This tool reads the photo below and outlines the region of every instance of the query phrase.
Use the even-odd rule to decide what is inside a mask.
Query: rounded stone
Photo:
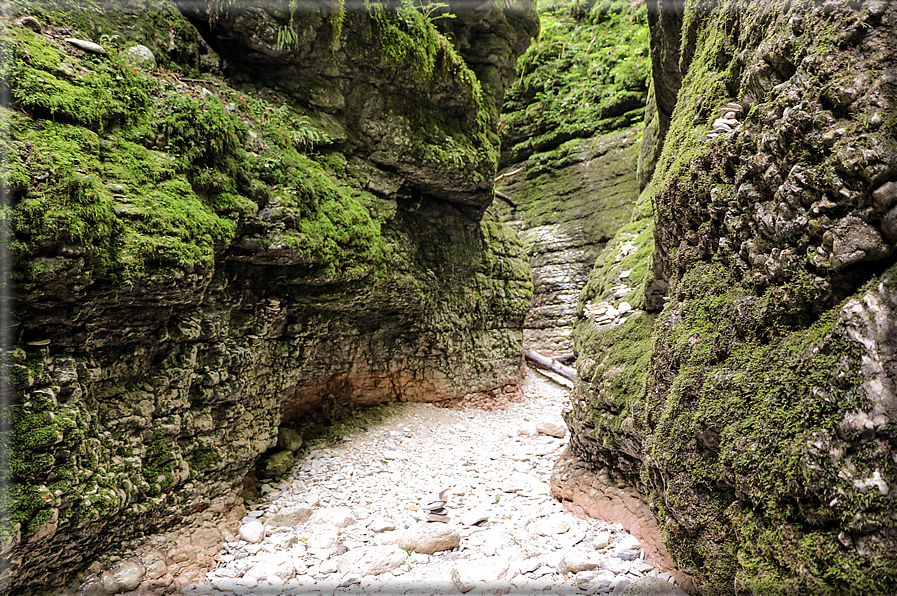
[[[156,62],[155,58],[151,50],[147,47],[143,45],[136,45],[127,49],[127,54],[129,61],[133,64],[145,66],[151,68],[155,66]]]
[[[460,546],[460,535],[457,530],[444,524],[433,524],[421,522],[412,527],[402,535],[398,543],[399,547],[406,550],[426,554],[431,554]]]

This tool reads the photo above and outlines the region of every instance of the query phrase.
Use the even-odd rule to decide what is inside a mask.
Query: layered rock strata
[[[570,353],[573,348],[572,331],[582,290],[601,248],[632,218],[639,191],[636,176],[640,127],[632,125],[643,117],[648,88],[647,73],[648,51],[645,11],[619,2],[573,7],[563,2],[549,2],[539,6],[544,23],[540,39],[520,60],[520,78],[510,89],[502,113],[507,124],[502,135],[501,179],[497,182],[504,217],[522,233],[530,259],[535,284],[533,306],[525,322],[525,342],[527,347],[550,354]],[[625,50],[614,47],[625,43]]]
[[[654,204],[654,250],[645,289],[666,289],[666,300],[645,301],[649,311],[618,327],[597,333],[586,323],[577,332],[580,380],[569,420],[573,453],[593,469],[610,468],[648,497],[675,563],[693,576],[700,594],[807,593],[886,594],[897,589],[894,504],[896,480],[894,320],[897,289],[894,266],[895,130],[892,115],[897,91],[893,59],[897,9],[888,3],[870,2],[850,6],[837,3],[763,4],[730,2],[683,9],[680,34],[651,32],[657,48],[671,35],[682,39],[676,61],[681,88],[671,79],[677,100],[647,194]],[[704,141],[721,105],[736,101],[746,109],[739,128]],[[652,53],[655,76],[672,62]]]
[[[475,76],[450,44],[416,10],[297,13],[234,7],[202,31],[212,48],[169,5],[152,12],[122,10],[120,18],[34,6],[43,28],[40,32],[4,23],[13,104],[3,114],[15,134],[6,151],[5,183],[12,187],[16,258],[14,396],[12,407],[12,505],[3,540],[10,561],[5,586],[23,594],[64,579],[113,542],[157,531],[236,493],[258,457],[277,444],[279,426],[335,404],[368,405],[390,400],[443,400],[516,382],[521,371],[521,322],[530,302],[531,282],[524,252],[515,234],[488,212],[496,157],[494,118]],[[526,4],[503,32],[519,34],[500,54],[511,60],[537,27]],[[178,32],[193,30],[193,55],[220,56],[240,91],[217,75],[215,59],[180,61]],[[75,34],[84,39],[107,39],[104,58],[65,47],[62,36]],[[160,59],[160,71],[130,63],[125,48],[139,41]],[[171,25],[163,36],[146,23],[159,17]],[[45,82],[43,95],[29,91],[39,77]]]

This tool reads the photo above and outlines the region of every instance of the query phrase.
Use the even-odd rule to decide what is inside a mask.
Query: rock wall
[[[2,534],[10,565],[3,585],[15,593],[31,593],[65,581],[111,544],[164,529],[193,513],[230,503],[260,455],[277,444],[278,427],[334,405],[452,398],[517,382],[521,368],[521,330],[532,287],[524,251],[516,235],[489,211],[496,158],[495,116],[474,74],[429,21],[412,9],[299,13],[232,6],[208,25],[211,6],[187,12],[205,38],[170,5],[109,13],[31,4],[38,30],[4,20],[3,36],[11,57],[4,67],[14,103],[4,110],[4,184],[11,188],[16,267],[10,513]],[[494,66],[503,72],[538,27],[530,4],[472,17],[470,44],[497,22],[507,43]],[[103,41],[103,54],[76,49],[64,36]],[[156,56],[154,63],[135,59],[128,49],[139,41]],[[216,48],[230,79],[220,77]],[[500,95],[500,79],[489,90]]]
[[[596,330],[585,320],[575,334],[580,355],[573,411],[569,416],[572,452],[593,469],[610,468],[648,497],[673,560],[693,577],[701,594],[886,594],[897,590],[894,502],[897,477],[894,386],[895,242],[895,83],[893,58],[897,9],[889,3],[778,3],[720,2],[688,6],[651,31],[655,95],[671,91],[676,100],[654,173],[645,193],[654,204],[654,244],[642,289],[648,311],[612,329]],[[724,104],[734,100],[745,107],[734,130],[707,135]],[[678,51],[667,42],[679,38]]]
[[[497,182],[504,218],[523,234],[533,272],[534,288],[533,306],[525,321],[524,340],[527,347],[552,355],[573,351],[572,331],[579,306],[579,297],[600,250],[633,215],[638,189],[636,174],[641,126],[648,89],[648,31],[643,9],[631,9],[624,3],[583,4],[577,9],[565,2],[548,2],[540,5],[543,27],[538,40],[519,61],[520,79],[510,88],[504,107],[501,170],[506,177]]]

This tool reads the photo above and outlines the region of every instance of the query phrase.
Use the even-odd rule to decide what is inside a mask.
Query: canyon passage
[[[897,4],[886,2],[508,1],[472,6],[463,2],[120,2],[15,2],[0,17],[2,36],[3,328],[4,489],[0,585],[10,594],[599,593],[628,594],[891,594],[897,592],[897,386],[897,119]],[[528,366],[523,354],[545,357],[554,372]]]

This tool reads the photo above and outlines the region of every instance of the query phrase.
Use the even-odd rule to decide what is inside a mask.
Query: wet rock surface
[[[531,372],[523,388],[527,400],[502,410],[447,409],[425,404],[401,404],[379,423],[348,431],[338,444],[316,444],[289,474],[262,485],[260,501],[234,509],[218,537],[207,545],[215,561],[183,567],[167,556],[170,585],[156,590],[189,594],[334,594],[506,593],[619,594],[637,580],[656,579],[657,594],[678,594],[669,570],[645,552],[640,541],[617,524],[577,518],[549,495],[549,472],[568,441],[544,434],[533,436],[518,433],[518,425],[527,422],[558,423],[568,392]],[[449,521],[425,523],[426,508],[442,492]],[[125,558],[120,568],[150,568],[155,552]],[[103,571],[84,581],[82,592],[102,581]],[[142,594],[154,584],[143,579]]]

